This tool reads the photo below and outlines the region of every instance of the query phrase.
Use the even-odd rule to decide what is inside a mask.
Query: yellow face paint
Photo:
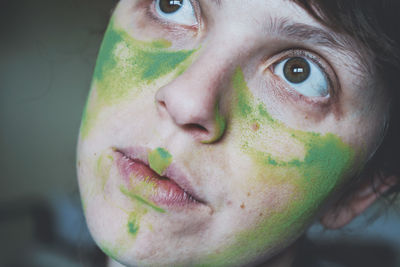
[[[167,167],[172,163],[172,157],[170,153],[168,151],[163,148],[156,148],[156,149],[149,153],[148,158],[149,164],[151,168],[152,169],[158,174],[162,176]]]

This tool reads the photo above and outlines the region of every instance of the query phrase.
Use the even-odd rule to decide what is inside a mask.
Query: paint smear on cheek
[[[236,102],[234,108],[234,114],[239,122],[237,128],[241,134],[240,141],[240,149],[251,157],[258,167],[260,167],[264,173],[265,169],[272,170],[278,170],[279,174],[285,174],[296,172],[295,179],[289,180],[299,187],[313,184],[319,184],[328,191],[332,186],[336,184],[352,164],[354,155],[354,150],[340,140],[341,139],[333,134],[329,133],[323,135],[315,132],[306,132],[290,128],[281,122],[274,119],[270,116],[265,105],[260,101],[254,98],[246,84],[242,71],[238,68],[233,80],[233,85],[236,95]],[[287,177],[280,175],[275,179],[279,179],[279,183],[287,181]]]
[[[83,137],[87,136],[91,126],[99,111],[105,106],[115,104],[131,95],[135,96],[139,93],[146,87],[167,74],[174,73],[171,79],[175,78],[185,71],[192,61],[192,56],[196,50],[186,50],[174,51],[170,49],[171,44],[167,41],[163,40],[158,40],[151,42],[147,42],[136,40],[124,30],[118,27],[114,19],[112,19],[106,32],[99,54],[97,61],[93,79],[92,88],[95,88],[96,94],[92,94],[85,108],[82,120],[81,135]]]
[[[275,247],[276,245],[297,237],[300,232],[301,234],[312,220],[322,204],[326,199],[341,183],[350,169],[353,161],[354,154],[351,148],[346,145],[337,137],[332,134],[327,134],[323,136],[311,134],[302,133],[303,136],[298,138],[304,139],[305,145],[307,149],[307,153],[303,161],[298,160],[294,160],[287,162],[274,161],[274,163],[266,162],[259,166],[259,179],[265,179],[265,187],[277,187],[276,191],[281,193],[283,187],[290,185],[291,191],[284,192],[283,204],[279,209],[269,210],[268,216],[254,229],[241,232],[237,237],[239,241],[248,244],[247,249],[256,251]],[[260,157],[256,154],[251,155],[255,158]],[[262,162],[259,158],[255,160]],[[247,153],[253,153],[253,150]]]
[[[276,164],[280,161],[289,161],[294,159],[303,160],[305,153],[305,147],[303,142],[293,137],[293,133],[289,131],[279,122],[270,116],[264,104],[254,98],[247,86],[242,72],[239,67],[234,74],[232,84],[235,94],[235,102],[233,108],[233,114],[237,122],[233,128],[240,141],[240,145],[242,150],[253,155],[257,155],[257,160],[261,160],[261,163],[265,163]]]
[[[346,178],[353,164],[354,154],[353,149],[344,143],[336,135],[329,133],[322,135],[318,133],[295,130],[274,119],[268,114],[267,109],[263,103],[254,98],[246,84],[242,70],[238,68],[232,81],[237,101],[233,107],[233,114],[239,122],[231,132],[238,133],[239,144],[241,151],[251,157],[253,161],[257,178],[249,182],[258,184],[258,188],[265,186],[266,190],[270,188],[276,188],[276,192],[282,193],[282,200],[278,208],[274,205],[267,206],[264,219],[254,229],[241,231],[237,236],[237,243],[220,255],[213,255],[208,262],[213,265],[224,265],[223,261],[245,253],[261,253],[270,248],[274,248],[297,236],[304,231],[324,201]],[[292,148],[280,151],[271,146],[282,146],[281,138]],[[279,155],[280,152],[286,155]],[[291,190],[282,190],[284,188]]]

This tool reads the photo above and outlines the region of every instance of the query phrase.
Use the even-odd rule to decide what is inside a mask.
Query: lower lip
[[[122,152],[117,152],[117,164],[119,171],[122,176],[127,189],[136,192],[135,188],[135,184],[137,185],[141,182],[143,182],[153,186],[152,190],[145,190],[145,192],[138,192],[141,196],[150,200],[157,205],[167,207],[188,207],[194,205],[202,204],[186,192],[173,181],[165,177],[160,176],[152,170],[144,163],[138,160],[134,160],[125,156]]]

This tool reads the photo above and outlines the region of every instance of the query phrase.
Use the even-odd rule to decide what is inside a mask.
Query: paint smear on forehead
[[[95,88],[95,94],[92,92],[85,109],[82,120],[81,135],[83,138],[87,136],[90,128],[101,109],[105,106],[115,104],[124,99],[130,95],[135,95],[141,92],[143,88],[153,83],[158,79],[172,73],[172,80],[184,72],[191,63],[191,57],[196,50],[186,50],[174,51],[170,49],[171,44],[165,40],[156,40],[152,42],[146,42],[135,39],[123,29],[118,26],[115,19],[111,19],[102,44],[97,61],[92,84],[92,88]]]
[[[286,185],[294,190],[285,197],[286,201],[279,210],[268,210],[263,214],[268,214],[264,220],[260,222],[255,229],[244,230],[237,235],[237,242],[222,253],[213,255],[203,263],[210,266],[228,266],[230,259],[235,260],[237,255],[243,255],[248,253],[261,254],[285,240],[295,237],[305,229],[326,198],[347,178],[353,164],[354,154],[353,149],[341,141],[339,137],[331,133],[322,134],[291,129],[281,122],[271,117],[264,103],[254,98],[246,84],[242,70],[238,67],[233,78],[232,83],[236,98],[232,109],[233,115],[238,122],[232,126],[232,133],[239,136],[241,151],[250,157],[254,163],[258,178],[254,182],[258,184],[263,184],[268,188],[281,188]],[[282,149],[285,145],[290,147]]]

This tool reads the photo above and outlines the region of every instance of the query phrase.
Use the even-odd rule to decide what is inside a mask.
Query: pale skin
[[[345,206],[338,208],[335,203],[374,152],[381,141],[387,110],[387,95],[373,81],[373,70],[367,67],[369,60],[361,57],[360,48],[351,38],[337,35],[317,22],[298,6],[289,1],[248,0],[194,1],[186,1],[185,6],[167,16],[157,7],[158,1],[122,0],[115,10],[99,56],[91,91],[82,124],[78,148],[78,170],[80,187],[86,218],[93,237],[106,254],[127,266],[248,266],[260,264],[267,266],[290,266],[294,255],[294,244],[311,223],[320,218],[330,229],[343,226],[375,200],[376,196],[368,183],[361,184],[357,193],[363,197],[355,198]],[[157,182],[139,179],[130,173],[125,177],[118,164],[119,151],[132,147],[141,151],[139,156],[155,174],[174,180],[174,175],[170,175],[171,165],[186,177],[184,188],[188,183],[194,196],[200,201],[193,205],[176,206],[154,201],[154,191],[160,186]],[[306,78],[301,88],[286,81],[280,70],[286,59],[304,58],[319,78],[318,89],[312,89]],[[376,185],[378,192],[385,192],[393,182]]]

